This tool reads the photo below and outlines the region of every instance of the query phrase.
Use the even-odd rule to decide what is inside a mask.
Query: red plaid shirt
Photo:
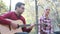
[[[53,33],[53,28],[52,28],[51,19],[48,18],[48,19],[45,16],[42,16],[39,21],[39,24],[42,24],[38,26],[38,34],[52,34]],[[44,25],[44,24],[46,24]],[[43,25],[42,25],[43,24]],[[43,33],[42,33],[43,32]],[[45,32],[45,33],[44,33]]]

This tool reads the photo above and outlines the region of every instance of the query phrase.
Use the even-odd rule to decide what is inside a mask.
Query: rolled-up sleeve
[[[11,22],[7,20],[4,19],[10,16],[10,13],[6,13],[8,14],[5,14],[1,16],[0,17],[0,24],[6,25],[10,25]]]

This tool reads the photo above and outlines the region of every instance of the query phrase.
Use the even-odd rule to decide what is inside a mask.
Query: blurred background
[[[25,3],[25,11],[22,15],[25,17],[26,21],[27,24],[34,23],[38,23],[38,19],[41,17],[44,12],[44,7],[49,6],[51,10],[50,15],[51,20],[52,18],[52,24],[54,29],[54,33],[56,31],[60,31],[60,27],[57,25],[60,24],[60,0],[0,0],[0,15],[1,15],[9,11],[14,11],[15,5],[18,1],[19,2]],[[37,30],[39,29],[35,28],[38,26],[34,27],[30,33],[28,34],[37,34]]]

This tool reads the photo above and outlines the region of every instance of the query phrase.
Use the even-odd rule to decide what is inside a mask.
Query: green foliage
[[[38,19],[43,15],[44,11],[44,7],[48,6],[48,4],[51,9],[49,17],[51,18],[53,22],[51,23],[53,24],[55,29],[53,30],[56,30],[58,26],[57,27],[58,22],[60,25],[60,6],[58,7],[59,4],[58,3],[56,7],[56,2],[60,2],[60,0],[58,0],[55,2],[52,0],[37,0],[38,6]],[[24,0],[25,2],[25,13],[24,11],[23,15],[26,19],[27,24],[34,23],[36,23],[36,18],[35,5],[35,1],[33,0]],[[0,1],[0,12],[1,14],[7,11],[7,7],[3,1],[1,0]],[[36,33],[36,29],[34,27],[30,33],[31,34],[35,34]],[[17,1],[18,1],[19,0],[17,0]]]
[[[38,3],[38,18],[40,18],[43,14],[44,13],[44,7],[45,7],[47,6],[50,7],[51,11],[50,11],[50,15],[49,16],[52,19],[52,23],[53,25],[56,25],[54,26],[55,29],[54,30],[56,30],[57,27],[58,27],[57,24],[60,23],[60,8],[59,8],[60,6],[59,7],[58,6],[56,6],[56,2],[60,2],[60,0],[58,0],[56,2],[54,2],[55,0],[53,1],[53,0],[37,0],[37,3]],[[25,4],[26,4],[26,10],[24,14],[25,14],[26,19],[27,23],[35,22],[36,20],[35,19],[36,19],[36,12],[35,12],[35,2],[33,0],[25,0]],[[35,27],[34,30],[32,30],[32,32],[30,34],[32,33],[35,34],[36,30],[35,30]],[[58,3],[57,5],[59,5]],[[55,27],[56,26],[56,27]]]
[[[3,1],[1,0],[0,1],[0,15],[6,12],[7,11],[7,7]]]

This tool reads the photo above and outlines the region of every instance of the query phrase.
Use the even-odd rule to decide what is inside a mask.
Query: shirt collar
[[[44,14],[43,17],[44,19],[48,19],[47,18]],[[48,18],[49,20],[49,15]]]

